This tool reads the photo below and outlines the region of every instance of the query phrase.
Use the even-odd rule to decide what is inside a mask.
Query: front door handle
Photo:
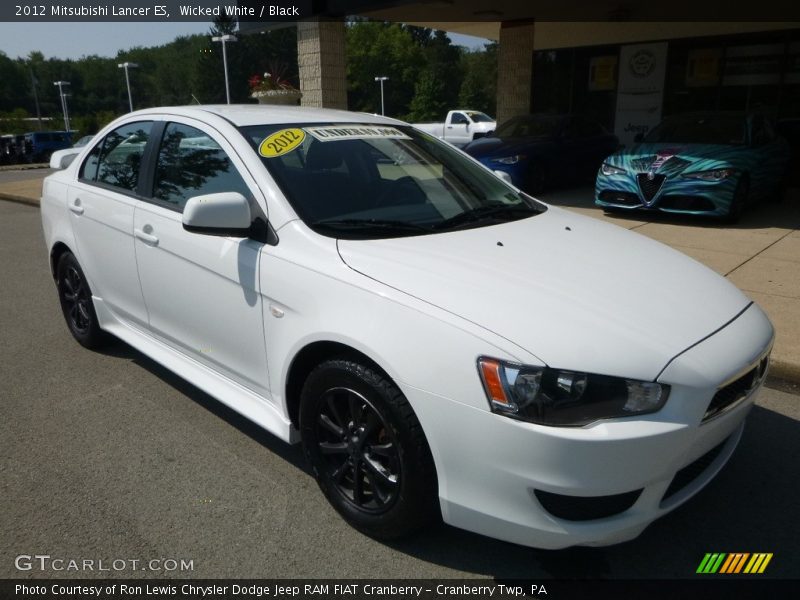
[[[134,229],[134,233],[135,237],[150,245],[157,245],[160,239],[156,236],[146,232],[140,229]]]
[[[81,202],[79,198],[76,198],[73,202],[68,205],[69,210],[75,214],[80,215],[84,213],[84,207],[81,206]]]

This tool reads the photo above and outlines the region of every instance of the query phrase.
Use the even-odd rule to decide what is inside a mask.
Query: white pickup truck
[[[486,136],[494,131],[496,127],[496,121],[482,112],[470,110],[450,110],[444,123],[417,123],[411,124],[416,128],[458,146],[464,145],[475,139]]]

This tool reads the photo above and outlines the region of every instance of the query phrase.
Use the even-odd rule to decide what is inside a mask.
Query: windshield
[[[695,117],[685,116],[669,118],[665,120],[645,136],[644,142],[651,143],[715,144],[730,145],[745,144],[746,122],[744,116],[732,115],[715,116],[711,115],[701,115]]]
[[[477,123],[486,122],[493,122],[494,120],[489,116],[484,113],[480,112],[472,111],[465,111],[465,113],[471,118],[473,122]]]
[[[551,137],[555,136],[561,125],[562,119],[554,116],[524,116],[513,118],[506,122],[496,129],[495,136],[502,138],[541,137]]]
[[[493,224],[532,216],[546,210],[543,205],[510,187],[459,151],[412,127],[349,123],[345,124],[312,124],[244,126],[242,131],[303,221],[318,233],[332,237],[354,239],[411,236]]]

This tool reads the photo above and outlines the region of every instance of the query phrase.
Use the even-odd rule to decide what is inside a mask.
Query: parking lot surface
[[[766,389],[752,412],[740,446],[726,469],[693,500],[653,525],[636,541],[604,549],[578,549],[550,552],[514,546],[442,525],[410,540],[389,544],[377,542],[350,529],[324,500],[306,467],[299,447],[283,444],[131,348],[117,342],[101,353],[84,350],[72,340],[63,321],[48,268],[37,208],[0,201],[0,330],[4,347],[0,364],[0,539],[0,577],[182,577],[496,578],[585,577],[692,578],[705,552],[771,552],[775,555],[764,577],[796,577],[800,542],[795,525],[799,482],[795,457],[800,455],[800,406],[795,388]],[[114,573],[17,571],[13,560],[20,554],[45,554],[66,559],[192,559],[192,572],[124,571]]]

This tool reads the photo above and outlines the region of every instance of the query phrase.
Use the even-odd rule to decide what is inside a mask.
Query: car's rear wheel
[[[355,528],[371,536],[382,539],[394,539],[413,533],[438,517],[437,481],[430,449],[414,412],[397,386],[372,367],[347,359],[334,359],[322,363],[310,373],[301,391],[300,424],[303,447],[320,488],[333,507]]]
[[[65,252],[58,260],[56,271],[57,288],[62,311],[68,327],[74,338],[83,346],[89,348],[96,348],[102,346],[107,340],[107,336],[100,328],[92,300],[92,293],[87,280],[75,256],[70,252]]]

